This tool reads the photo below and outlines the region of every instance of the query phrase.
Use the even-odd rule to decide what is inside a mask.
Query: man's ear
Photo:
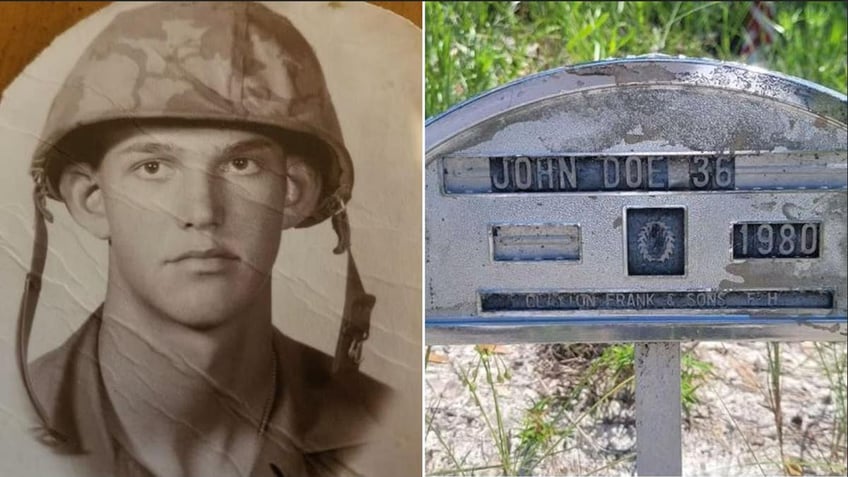
[[[106,216],[103,192],[97,181],[96,171],[91,165],[83,163],[74,163],[64,167],[59,183],[59,190],[68,210],[75,221],[95,236],[101,239],[108,239],[110,235],[108,221]]]
[[[317,171],[307,165],[303,159],[298,157],[289,157],[287,163],[287,184],[285,204],[283,211],[283,228],[287,229],[297,225],[313,213],[321,194],[321,178]]]

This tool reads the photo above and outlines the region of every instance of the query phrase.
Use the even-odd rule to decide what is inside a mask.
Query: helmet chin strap
[[[50,426],[47,413],[35,394],[28,370],[28,347],[36,308],[41,289],[43,272],[46,260],[48,241],[46,221],[52,221],[52,216],[45,209],[43,189],[37,184],[34,192],[35,218],[33,249],[30,265],[30,270],[26,277],[18,315],[16,339],[16,356],[20,374],[28,396],[41,423],[40,427],[35,427],[36,438],[43,443],[52,447],[58,447],[67,442],[66,437]]]
[[[331,218],[333,227],[339,239],[338,246],[333,250],[337,255],[348,251],[347,270],[347,276],[343,314],[332,368],[334,373],[356,372],[362,360],[362,351],[364,342],[369,337],[371,312],[377,299],[365,291],[353,257],[350,245],[350,226],[346,210],[343,205]]]

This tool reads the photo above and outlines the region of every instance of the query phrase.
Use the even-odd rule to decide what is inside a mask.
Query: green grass
[[[505,384],[512,378],[508,366],[502,358],[483,346],[476,346],[476,359],[465,367],[458,365],[455,369],[461,384],[467,390],[473,404],[475,413],[482,420],[496,454],[497,462],[467,462],[466,457],[456,455],[453,443],[443,437],[439,429],[432,425],[432,415],[429,411],[426,417],[428,433],[433,432],[451,463],[451,468],[430,470],[427,475],[473,475],[477,472],[495,470],[506,476],[532,474],[548,459],[564,451],[564,444],[577,430],[582,421],[595,413],[622,391],[633,388],[634,377],[618,367],[620,365],[632,367],[632,363],[626,363],[627,345],[609,347],[609,358],[596,360],[582,378],[571,390],[568,396],[545,396],[531,403],[524,411],[520,424],[514,427],[505,421],[500,398],[500,386]],[[575,400],[587,387],[598,382],[610,383],[599,389],[592,389],[598,396],[586,408],[566,422],[565,415]],[[631,360],[634,346],[629,345]],[[481,392],[481,387],[486,389],[485,394]],[[633,458],[632,453],[625,458]]]
[[[816,343],[815,347],[819,364],[822,368],[829,382],[831,394],[836,410],[831,428],[829,455],[822,456],[827,463],[827,473],[835,475],[845,475],[848,470],[848,395],[848,346],[844,342],[840,343]]]
[[[565,450],[585,419],[595,417],[600,409],[614,399],[620,399],[633,405],[634,389],[634,346],[630,344],[604,346],[598,357],[591,362],[581,374],[578,382],[571,386],[565,395],[542,396],[527,405],[519,422],[508,422],[503,415],[503,404],[500,397],[501,389],[512,377],[507,363],[485,346],[475,346],[476,356],[472,362],[454,367],[459,381],[470,397],[474,412],[484,424],[488,440],[492,445],[496,460],[491,462],[468,462],[467,456],[458,456],[454,448],[456,444],[443,436],[440,429],[432,424],[434,412],[438,412],[438,402],[426,413],[427,433],[433,433],[450,463],[450,468],[429,470],[428,475],[473,475],[481,471],[496,471],[503,475],[529,475],[538,470],[548,460]],[[689,351],[682,356],[682,404],[685,412],[700,401],[696,392],[712,368],[710,364],[699,360]],[[604,463],[598,473],[625,460],[632,460],[635,454],[629,453],[617,460]]]
[[[750,2],[453,2],[449,3],[427,2],[425,6],[426,22],[425,34],[426,82],[425,108],[427,116],[432,116],[465,99],[528,74],[566,65],[614,57],[658,53],[745,62],[739,53]],[[775,2],[775,41],[759,50],[760,64],[766,68],[807,79],[844,93],[848,90],[848,68],[845,63],[848,52],[848,7],[840,2]]]
[[[681,404],[684,413],[688,416],[694,406],[701,401],[697,391],[712,370],[712,364],[698,359],[690,350],[681,355]],[[635,350],[633,344],[619,344],[607,347],[596,361],[597,367],[591,374],[609,377],[615,385],[634,375],[634,356]]]

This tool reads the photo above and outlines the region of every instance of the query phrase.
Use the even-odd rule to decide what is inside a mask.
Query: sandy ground
[[[683,343],[683,350],[692,349],[698,358],[713,365],[711,375],[696,392],[700,400],[684,418],[682,450],[684,476],[737,475],[744,476],[781,475],[779,447],[774,415],[768,403],[766,343]],[[479,360],[477,353],[471,346],[436,346],[431,349],[432,358],[426,369],[426,469],[428,474],[459,475],[454,469],[493,466],[500,462],[496,448],[477,405],[459,377],[459,373],[471,369]],[[838,475],[840,470],[828,467],[826,463],[845,462],[845,448],[836,456],[831,454],[837,411],[828,380],[822,369],[813,343],[783,343],[782,348],[782,393],[784,457],[806,463],[790,467],[788,475]],[[633,392],[625,388],[583,419],[569,438],[556,448],[557,453],[533,468],[529,475],[584,475],[596,471],[594,475],[634,475],[636,442]],[[505,428],[511,430],[513,447],[517,447],[518,434],[532,404],[547,396],[560,396],[570,394],[583,375],[590,358],[561,345],[511,345],[497,347],[495,357],[509,369],[511,377],[495,385]],[[563,427],[583,414],[609,385],[593,379],[560,419]],[[477,382],[480,401],[494,420],[492,395],[480,369]],[[502,470],[489,468],[464,473],[468,475],[502,475]],[[845,343],[836,344],[845,353]]]

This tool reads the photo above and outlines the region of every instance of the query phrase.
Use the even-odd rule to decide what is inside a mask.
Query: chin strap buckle
[[[369,323],[372,310],[376,302],[376,298],[372,295],[366,294],[358,297],[352,307],[352,321],[343,323],[341,333],[347,335],[347,338],[350,342],[347,352],[347,356],[354,364],[359,365],[362,361],[362,353],[364,342],[369,338]],[[366,324],[362,326],[363,321]]]
[[[348,266],[344,310],[333,363],[333,372],[356,371],[363,360],[363,352],[364,342],[369,338],[371,313],[376,303],[376,297],[366,292],[363,287],[359,274],[352,256],[348,249]]]

